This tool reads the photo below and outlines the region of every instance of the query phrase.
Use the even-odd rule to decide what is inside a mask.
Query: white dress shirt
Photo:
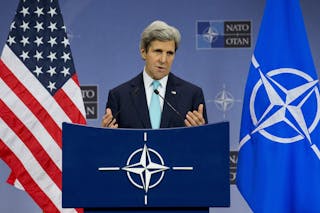
[[[151,78],[147,73],[144,67],[143,76],[144,86],[145,88],[146,96],[148,107],[149,109],[152,94],[154,93],[153,87],[152,82],[153,84],[154,79]],[[160,95],[164,98],[165,98],[166,87],[168,79],[168,75],[159,80],[160,84],[157,90],[158,90]],[[164,102],[162,98],[160,96],[159,98],[160,102],[161,110],[162,112]]]

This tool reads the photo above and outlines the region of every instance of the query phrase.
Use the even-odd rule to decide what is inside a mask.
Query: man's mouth
[[[164,67],[158,66],[157,68],[162,71],[165,71],[167,69]]]

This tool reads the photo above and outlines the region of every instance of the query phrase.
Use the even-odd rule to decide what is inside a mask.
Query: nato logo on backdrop
[[[251,47],[251,21],[197,21],[196,26],[196,41],[197,49],[202,49],[223,48],[247,48]]]

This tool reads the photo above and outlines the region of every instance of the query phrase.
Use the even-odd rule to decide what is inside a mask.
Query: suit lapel
[[[148,108],[146,98],[144,85],[143,80],[142,73],[141,73],[134,79],[133,80],[131,85],[132,87],[132,91],[131,96],[133,104],[134,107],[136,111],[133,111],[133,113],[137,112],[138,116],[142,123],[144,128],[151,128],[151,124],[150,121]]]
[[[175,82],[173,74],[170,73],[168,77],[168,82],[167,82],[165,98],[173,107],[177,106],[177,90],[176,92],[177,86]],[[172,120],[176,115],[174,111],[167,105],[169,104],[164,103],[163,108],[160,128],[166,128],[170,127],[170,124]]]

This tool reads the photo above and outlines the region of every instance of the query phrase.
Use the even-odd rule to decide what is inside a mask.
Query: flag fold
[[[320,109],[319,83],[309,46],[300,7],[299,0],[266,0],[266,4],[255,49],[252,57],[244,96],[240,137],[240,146],[237,171],[237,186],[246,201],[254,212],[309,212],[320,212],[320,127],[319,123]]]
[[[57,0],[31,0],[25,1],[21,0],[19,4],[13,21],[10,27],[9,34],[1,55],[0,64],[0,158],[10,167],[12,172],[8,181],[28,193],[44,212],[75,212],[75,209],[62,209],[61,205],[62,173],[62,122],[86,124],[84,106],[78,80],[73,61],[65,27]]]

